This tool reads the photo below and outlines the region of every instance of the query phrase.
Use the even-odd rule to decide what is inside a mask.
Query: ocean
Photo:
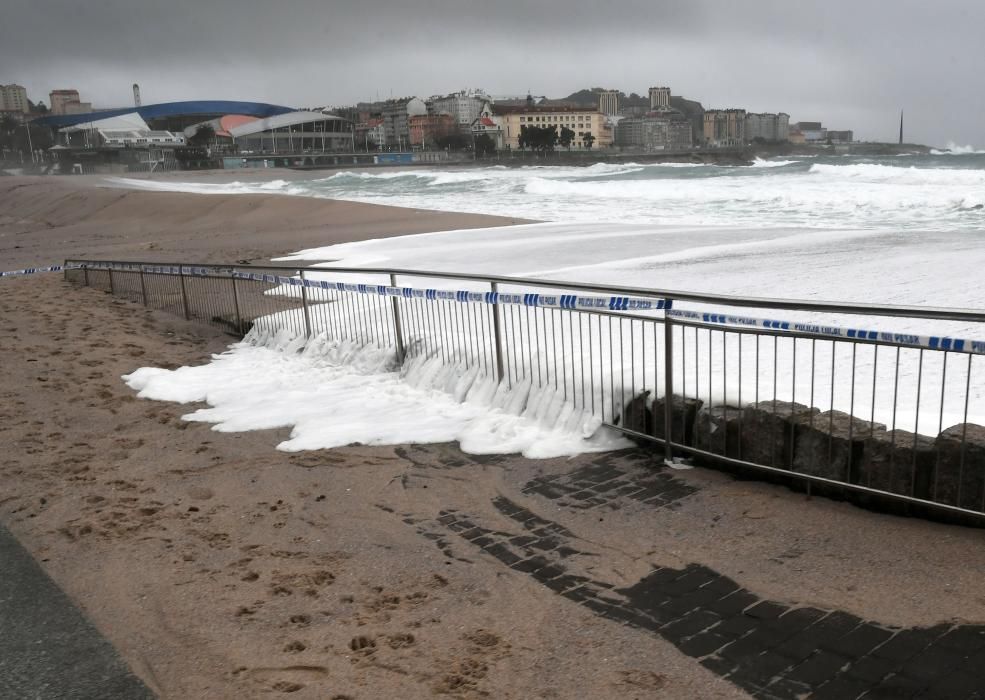
[[[262,192],[333,198],[411,207],[511,216],[545,221],[749,226],[754,227],[789,226],[816,228],[887,228],[903,230],[980,230],[985,224],[985,151],[873,158],[848,156],[790,156],[782,159],[756,160],[752,166],[677,164],[598,164],[586,167],[556,166],[449,168],[416,167],[401,170],[345,171],[322,178],[217,184],[183,183],[176,188],[204,192]],[[158,187],[172,187],[175,183],[158,183]]]
[[[126,186],[208,193],[264,193],[331,198],[407,207],[482,213],[536,220],[541,223],[416,235],[341,244],[299,252],[284,259],[320,263],[326,279],[388,284],[387,279],[367,273],[339,273],[336,268],[382,267],[511,276],[758,297],[981,309],[985,261],[985,153],[965,152],[879,158],[843,157],[791,157],[757,161],[751,166],[645,164],[523,167],[431,168],[344,172],[301,179],[216,183],[133,180]],[[831,407],[931,435],[965,417],[985,422],[985,381],[967,379],[971,364],[947,367],[943,354],[908,351],[894,358],[865,346],[856,355],[848,345],[838,348],[838,367],[850,366],[856,381],[843,386],[825,374],[834,346],[819,341],[817,366],[813,349],[791,356],[785,345],[764,371],[774,367],[771,391],[824,408]],[[883,318],[747,308],[742,315],[887,332],[985,340],[980,323],[933,321],[911,317]],[[707,345],[690,358],[686,375],[696,377],[692,387],[709,386],[705,400],[743,403],[764,380],[753,372],[719,391],[700,372],[714,373],[725,360],[709,356]],[[726,313],[734,311],[713,303],[678,303],[677,308]],[[442,282],[403,274],[398,284],[410,286],[442,286]],[[445,288],[489,289],[480,282],[448,281]],[[918,389],[947,384],[947,394],[928,391]]]

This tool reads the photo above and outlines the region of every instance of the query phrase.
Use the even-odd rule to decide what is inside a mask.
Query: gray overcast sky
[[[536,93],[558,98],[583,87],[604,86],[643,94],[650,85],[669,85],[674,93],[701,101],[706,108],[741,107],[756,111],[787,111],[793,121],[822,120],[829,128],[853,128],[859,138],[894,140],[900,108],[906,109],[907,140],[985,146],[985,0],[679,0],[566,0],[552,4],[502,0],[352,1],[270,0],[4,0],[0,16],[0,83],[23,83],[31,99],[47,102],[50,89],[75,88],[98,107],[131,105],[131,83],[140,83],[144,102],[212,98],[265,101],[293,106],[338,105],[380,97],[445,93],[478,86],[493,94]]]

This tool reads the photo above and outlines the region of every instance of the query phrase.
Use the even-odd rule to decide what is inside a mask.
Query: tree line
[[[535,126],[521,125],[520,132],[518,136],[518,145],[520,149],[530,149],[536,151],[552,151],[559,145],[569,150],[575,140],[576,132],[570,128],[562,126],[559,133],[556,126]],[[590,149],[596,138],[590,133],[585,133],[582,137],[583,144]]]

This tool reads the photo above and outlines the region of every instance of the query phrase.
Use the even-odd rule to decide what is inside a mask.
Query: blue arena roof
[[[81,114],[63,115],[52,115],[33,120],[35,125],[59,128],[136,112],[146,121],[163,118],[185,116],[204,116],[236,114],[265,118],[294,111],[292,108],[264,103],[215,100],[209,101],[190,101],[172,102],[108,110]]]

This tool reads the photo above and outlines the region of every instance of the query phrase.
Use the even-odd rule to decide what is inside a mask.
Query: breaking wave
[[[115,183],[142,189],[175,190],[210,194],[273,193],[347,200],[408,207],[498,215],[545,221],[764,227],[854,228],[859,229],[983,230],[985,223],[985,158],[966,150],[964,157],[917,155],[905,159],[846,156],[756,160],[752,167],[687,163],[601,163],[582,168],[563,165],[421,168],[340,171],[325,177],[213,183],[115,179]]]

